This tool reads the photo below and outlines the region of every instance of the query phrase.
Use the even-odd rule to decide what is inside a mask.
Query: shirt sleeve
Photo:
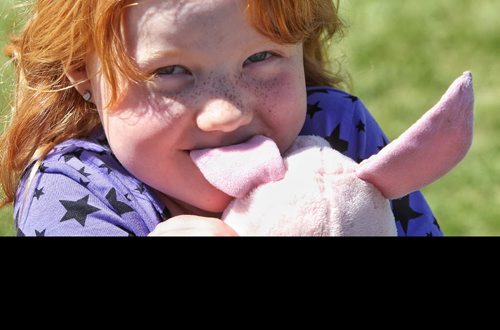
[[[308,90],[308,114],[301,135],[312,134],[321,136],[328,140],[333,148],[354,160],[359,162],[377,153],[390,142],[380,127],[361,101],[357,97],[335,89],[327,88],[314,88]],[[391,206],[396,220],[396,224],[399,236],[442,236],[443,234],[428,204],[420,191],[416,191],[400,199],[391,201]]]
[[[90,168],[83,167],[79,170],[70,166],[61,166],[61,162],[44,162],[30,181],[29,177],[29,169],[17,194],[14,206],[14,217],[18,236],[143,236],[150,232],[134,208],[133,199],[109,185],[103,184],[103,180],[89,179],[90,176],[98,177],[99,173]]]

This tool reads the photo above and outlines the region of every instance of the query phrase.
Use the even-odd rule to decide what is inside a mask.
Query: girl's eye
[[[266,51],[258,53],[252,55],[245,60],[244,65],[246,65],[250,64],[264,61],[268,59],[274,55],[273,53]]]
[[[171,65],[173,66],[169,66],[161,68],[155,71],[155,74],[158,75],[169,75],[186,74],[190,74],[190,72],[188,70],[181,66],[177,65]]]

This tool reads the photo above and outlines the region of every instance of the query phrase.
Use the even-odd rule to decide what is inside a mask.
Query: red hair
[[[128,56],[122,38],[122,18],[131,2],[126,0],[36,0],[32,8],[32,15],[18,36],[13,38],[6,48],[6,55],[12,57],[16,70],[16,83],[15,98],[9,124],[0,138],[0,183],[5,195],[3,204],[12,202],[22,174],[36,154],[41,160],[57,144],[68,139],[87,136],[100,122],[97,112],[90,108],[90,103],[84,101],[66,76],[67,72],[84,67],[86,58],[95,52],[101,61],[103,75],[111,89],[111,103],[118,101],[124,81],[146,81],[149,77],[139,71],[132,59]],[[336,7],[331,0],[248,0],[248,13],[250,21],[260,33],[279,43],[304,43],[304,65],[307,85],[337,85],[341,80],[327,71],[327,43],[342,27]]]

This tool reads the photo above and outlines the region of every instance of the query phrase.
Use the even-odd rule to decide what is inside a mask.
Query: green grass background
[[[361,98],[390,138],[394,139],[438,100],[449,84],[465,70],[473,71],[476,97],[474,142],[469,154],[454,170],[442,179],[423,189],[425,195],[446,235],[466,236],[500,235],[500,140],[497,135],[500,130],[500,21],[497,16],[500,11],[500,1],[496,0],[341,0],[341,14],[348,27],[344,38],[332,44],[332,57],[340,62],[344,71],[351,75],[352,87],[350,91]],[[0,43],[3,45],[14,21],[10,9],[15,0],[0,0]],[[8,110],[8,96],[12,89],[9,69],[4,69],[1,79],[0,105],[3,112]],[[0,236],[13,235],[12,212],[9,207],[0,211]]]
[[[13,86],[12,73],[12,69],[6,62],[9,60],[2,54],[9,35],[19,26],[18,20],[21,19],[12,13],[19,12],[20,11],[12,8],[22,2],[18,1],[12,0],[0,0],[0,73],[0,113],[2,122],[0,128],[1,130],[4,126],[5,116],[9,111]],[[12,207],[5,207],[0,210],[0,236],[11,236],[15,235],[13,222]]]

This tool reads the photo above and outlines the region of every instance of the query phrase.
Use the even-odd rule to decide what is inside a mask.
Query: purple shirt
[[[19,236],[145,236],[155,228],[158,223],[169,219],[170,213],[149,187],[137,179],[122,166],[111,152],[102,128],[88,138],[79,140],[72,139],[57,145],[48,155],[40,168],[35,171],[30,186],[26,186],[34,166],[29,166],[24,175],[14,203],[14,219]],[[327,139],[334,148],[358,162],[376,153],[387,144],[388,140],[376,122],[359,99],[342,91],[327,87],[309,87],[308,92],[308,108],[307,117],[301,135],[318,135]],[[424,198],[420,192],[415,192],[407,196],[391,202],[399,236],[441,236],[442,232]]]

